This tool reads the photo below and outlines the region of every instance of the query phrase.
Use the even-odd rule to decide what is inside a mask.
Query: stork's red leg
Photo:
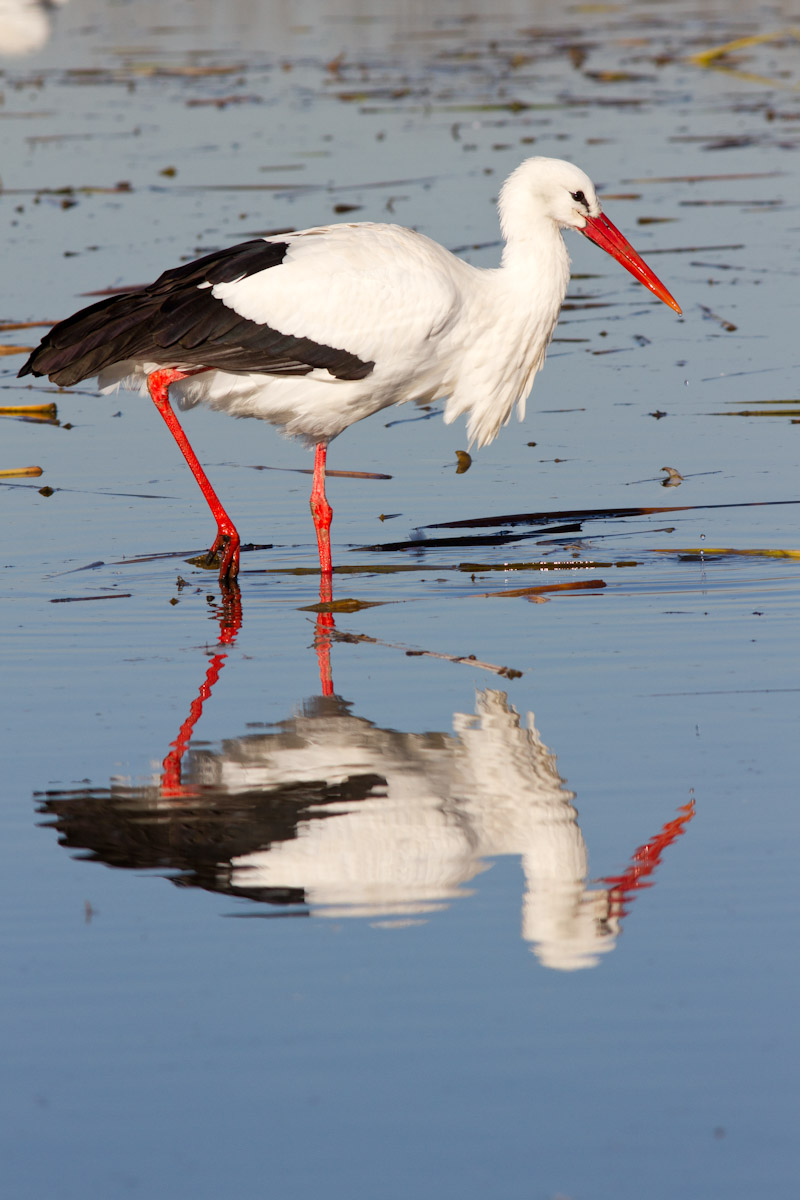
[[[310,505],[317,536],[321,573],[330,577],[332,570],[332,563],[330,545],[330,530],[332,511],[325,494],[325,474],[327,443],[319,443],[316,447],[314,469]]]
[[[197,372],[164,369],[155,370],[147,377],[147,384],[150,395],[183,454],[209,505],[217,525],[218,535],[209,552],[209,559],[219,554],[220,562],[219,579],[223,585],[235,579],[239,569],[239,553],[240,539],[235,526],[220,502],[196,456],[169,402],[168,391],[170,384]]]

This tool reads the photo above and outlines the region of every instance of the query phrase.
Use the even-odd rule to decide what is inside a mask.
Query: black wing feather
[[[210,293],[216,283],[233,282],[282,263],[289,243],[255,239],[166,271],[153,284],[99,301],[54,326],[19,371],[19,375],[45,375],[61,386],[70,386],[128,359],[148,360],[167,366],[219,368],[232,373],[304,374],[321,367],[340,379],[361,379],[370,374],[375,365],[345,350],[286,334],[240,316]]]

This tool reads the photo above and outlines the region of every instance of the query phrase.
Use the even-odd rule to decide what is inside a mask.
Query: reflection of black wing
[[[212,786],[187,784],[180,798],[171,803],[157,786],[119,786],[39,794],[38,812],[48,818],[43,824],[58,830],[60,845],[87,852],[80,857],[125,869],[147,869],[178,873],[173,881],[180,886],[230,894],[277,905],[303,904],[305,897],[303,888],[249,888],[230,884],[232,859],[296,839],[299,823],[305,819],[324,820],[326,806],[354,805],[386,785],[379,775],[361,774],[332,785],[322,781],[282,784],[273,790],[262,788],[232,794]],[[186,775],[202,773],[204,750],[192,752]]]
[[[254,239],[165,272],[151,285],[104,299],[54,326],[19,371],[19,375],[45,375],[61,386],[69,386],[94,376],[112,365],[130,360],[154,362],[165,367],[192,366],[222,369],[231,373],[308,374],[313,368],[323,368],[340,379],[362,379],[371,373],[374,363],[364,361],[348,351],[279,332],[268,325],[245,319],[211,292],[215,284],[234,282],[281,265],[289,245],[285,242]]]

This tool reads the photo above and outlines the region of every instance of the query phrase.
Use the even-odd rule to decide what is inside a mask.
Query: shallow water
[[[75,1],[39,14],[37,42],[0,59],[4,256],[2,322],[0,344],[24,347],[98,289],[145,282],[180,260],[259,233],[341,219],[390,219],[416,227],[485,266],[498,261],[494,200],[502,178],[530,152],[570,157],[599,181],[606,209],[684,306],[680,320],[581,238],[570,241],[575,279],[528,413],[456,475],[464,428],[406,407],[371,417],[332,445],[329,466],[391,479],[331,478],[336,598],[360,602],[328,619],[317,614],[307,452],[266,427],[193,410],[184,425],[246,541],[239,603],[221,597],[215,576],[185,562],[210,542],[203,501],[148,401],[14,379],[23,353],[0,357],[0,406],[56,403],[50,422],[3,416],[2,468],[40,465],[41,477],[0,479],[5,515],[3,591],[4,873],[10,885],[4,924],[2,1186],[9,1198],[258,1194],[399,1197],[793,1196],[796,1188],[797,766],[798,468],[795,305],[800,61],[789,8],[706,4],[554,6],[356,5],[126,4]],[[0,49],[10,50],[10,5],[0,6]],[[665,488],[664,464],[684,477]]]

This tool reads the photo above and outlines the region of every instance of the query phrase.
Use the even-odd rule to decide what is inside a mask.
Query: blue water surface
[[[0,1176],[8,1200],[235,1195],[429,1200],[795,1196],[796,1192],[798,575],[797,42],[787,6],[506,4],[291,5],[71,1],[57,6],[0,4],[3,295],[0,406],[56,403],[49,423],[3,416],[2,467],[41,466],[41,477],[2,477],[3,939]],[[685,308],[679,319],[592,246],[573,236],[571,293],[527,413],[456,475],[465,429],[409,407],[378,414],[333,443],[329,466],[391,478],[330,478],[335,563],[334,596],[359,602],[329,618],[318,614],[307,451],[264,426],[194,409],[184,425],[247,542],[238,597],[222,595],[215,574],[185,561],[209,545],[214,528],[195,485],[147,398],[15,379],[26,347],[98,290],[147,282],[165,268],[240,239],[337,220],[391,220],[416,227],[484,267],[499,261],[494,201],[505,174],[532,153],[572,158],[599,182],[604,205]],[[665,488],[664,464],[684,477]]]

